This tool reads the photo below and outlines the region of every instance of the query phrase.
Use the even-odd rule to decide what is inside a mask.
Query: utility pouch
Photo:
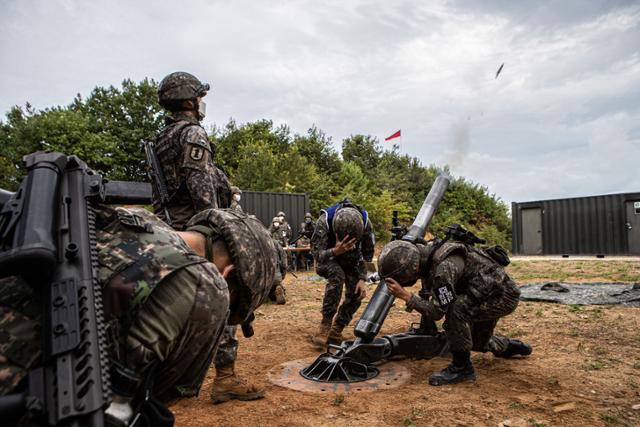
[[[488,255],[496,262],[500,265],[504,267],[508,266],[510,264],[510,260],[508,255],[505,249],[499,245],[490,247],[484,248],[483,247],[483,251]]]
[[[147,222],[140,216],[126,210],[122,209],[118,209],[116,210],[120,223],[138,232],[153,233],[153,229],[151,224]]]

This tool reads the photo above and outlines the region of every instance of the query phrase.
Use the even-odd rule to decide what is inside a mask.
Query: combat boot
[[[453,384],[465,381],[474,381],[476,378],[474,369],[470,359],[470,352],[452,352],[453,356],[453,360],[451,364],[441,371],[437,373],[433,374],[429,377],[429,385],[436,386]]]
[[[329,332],[327,339],[327,344],[341,345],[340,344],[347,339],[341,334],[345,326],[339,324],[334,323]]]
[[[222,403],[234,399],[246,401],[259,399],[264,397],[265,391],[237,376],[234,369],[234,363],[222,367],[216,367],[216,377],[214,381],[211,394],[211,398],[214,404]]]
[[[502,352],[498,354],[495,354],[496,357],[507,358],[518,355],[525,356],[529,356],[532,352],[532,347],[529,345],[519,340],[510,339],[507,348]]]
[[[285,290],[283,286],[281,285],[277,285],[275,289],[275,300],[278,305],[282,305],[286,304],[286,299]]]
[[[317,333],[311,337],[311,342],[320,350],[326,350],[327,344],[328,335],[331,328],[331,319],[327,320],[323,319],[319,329]]]

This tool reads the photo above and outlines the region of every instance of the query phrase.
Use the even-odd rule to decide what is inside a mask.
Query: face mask
[[[236,193],[233,197],[235,201],[239,202],[241,199],[241,195],[237,194]]]
[[[203,120],[205,118],[206,114],[206,104],[201,98],[198,102],[198,110],[199,120]]]
[[[278,222],[274,222],[273,224],[274,228],[279,228],[279,224],[280,225]]]

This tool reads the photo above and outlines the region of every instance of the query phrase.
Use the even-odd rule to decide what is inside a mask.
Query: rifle
[[[161,205],[164,211],[165,221],[168,225],[172,226],[172,222],[168,210],[168,206],[170,199],[166,184],[166,180],[155,151],[155,147],[153,142],[146,140],[142,140],[141,142],[144,148],[147,164],[146,170],[152,185],[154,191],[159,197]]]
[[[94,173],[78,157],[55,153],[38,152],[24,157],[28,172],[19,189],[3,204],[0,213],[0,277],[21,276],[34,290],[42,308],[43,357],[41,366],[34,369],[27,375],[27,386],[24,392],[0,397],[0,419],[5,419],[6,414],[27,414],[31,423],[39,425],[104,426],[103,410],[110,402],[110,383],[105,323],[103,317],[102,294],[97,278],[96,221],[94,205],[105,200],[105,187],[101,176]]]

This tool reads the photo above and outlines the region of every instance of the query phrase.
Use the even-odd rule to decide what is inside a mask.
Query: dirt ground
[[[498,333],[528,341],[535,352],[529,358],[516,360],[495,359],[489,354],[473,354],[472,359],[476,368],[477,382],[434,388],[425,383],[428,375],[446,366],[448,360],[436,359],[425,361],[404,360],[413,377],[404,386],[391,390],[341,395],[303,393],[282,388],[267,382],[267,371],[283,362],[316,356],[318,352],[309,344],[308,337],[318,326],[324,285],[322,281],[314,281],[310,273],[299,273],[297,279],[290,275],[286,279],[289,300],[286,306],[267,304],[258,309],[254,338],[241,338],[237,367],[240,374],[250,378],[267,390],[266,399],[250,402],[233,401],[213,406],[208,399],[215,373],[213,368],[209,371],[199,397],[180,401],[172,407],[178,426],[377,426],[381,425],[400,426],[555,426],[640,425],[640,309],[615,306],[569,306],[546,303],[522,302],[516,312],[498,323]],[[578,281],[640,281],[640,264],[636,261],[614,261],[588,260],[556,264],[546,261],[517,261],[509,270],[518,282],[551,280]],[[404,312],[404,303],[400,302],[391,311],[381,333],[391,334],[405,331],[410,323],[418,320],[418,315]],[[375,287],[369,286],[369,296]],[[366,300],[356,317],[366,305]]]

